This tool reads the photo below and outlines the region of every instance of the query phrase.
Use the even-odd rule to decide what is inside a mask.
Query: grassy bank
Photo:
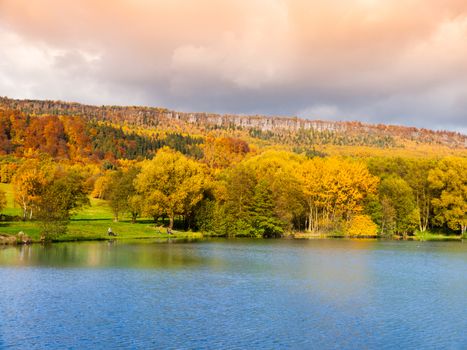
[[[173,230],[171,235],[167,234],[166,228],[158,228],[148,219],[140,219],[134,224],[125,218],[118,222],[114,222],[112,213],[106,201],[95,199],[91,199],[91,205],[81,210],[72,218],[68,227],[68,233],[64,235],[57,237],[56,241],[98,240],[117,239],[121,240],[126,239],[167,238],[200,238],[203,234],[196,232],[186,232]],[[36,222],[24,221],[2,221],[0,224],[0,234],[16,235],[21,230],[35,241],[40,241],[40,228]],[[0,184],[0,188],[6,192],[8,205],[1,213],[10,216],[18,216],[22,213],[19,208],[14,206],[13,193],[11,185],[5,184]],[[118,235],[115,237],[109,237],[107,231],[109,227]]]
[[[315,239],[340,238],[363,239],[384,239],[403,240],[404,238],[397,236],[391,238],[376,236],[372,237],[368,236],[361,236],[347,237],[343,235],[320,233],[316,233],[301,232],[293,234],[293,239],[302,239],[306,240]],[[461,235],[450,234],[434,233],[427,231],[425,232],[416,232],[413,236],[409,236],[404,239],[406,240],[429,241],[462,241]]]
[[[435,233],[427,231],[423,232],[417,232],[414,237],[416,239],[420,241],[461,241],[463,236],[459,235],[448,235],[440,233]]]

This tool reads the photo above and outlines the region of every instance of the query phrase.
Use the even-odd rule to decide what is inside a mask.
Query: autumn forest
[[[12,189],[14,202],[21,215],[0,215],[4,222],[18,224],[32,222],[40,228],[42,240],[52,240],[66,233],[69,222],[78,211],[96,199],[106,202],[115,220],[136,223],[143,220],[168,230],[200,232],[206,235],[232,237],[293,237],[300,238],[316,236],[375,237],[403,239],[422,239],[427,232],[459,237],[467,233],[467,136],[457,133],[391,126],[356,123],[309,121],[292,118],[251,117],[177,113],[162,109],[139,107],[98,107],[49,101],[24,101],[1,98],[0,103],[0,182]],[[0,214],[7,205],[6,194],[0,190]]]

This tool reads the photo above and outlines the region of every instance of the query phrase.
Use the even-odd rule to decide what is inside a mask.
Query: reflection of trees
[[[80,267],[106,267],[129,268],[185,268],[196,267],[201,265],[216,266],[220,264],[220,258],[210,255],[203,255],[203,250],[193,246],[193,243],[183,243],[173,240],[168,240],[155,243],[143,242],[134,243],[108,242],[64,243],[13,247],[0,251],[0,264],[20,266]]]

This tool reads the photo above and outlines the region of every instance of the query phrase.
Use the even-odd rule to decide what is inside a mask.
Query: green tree
[[[392,236],[397,230],[397,213],[392,201],[386,194],[380,199],[381,207],[380,205],[381,213],[381,220],[380,224],[381,228],[381,235],[387,237]]]
[[[132,223],[136,223],[137,217],[140,216],[143,210],[144,201],[142,196],[138,194],[133,194],[135,195],[131,195],[128,199],[128,205],[127,209],[131,217],[131,219]]]
[[[253,204],[251,210],[251,224],[255,236],[271,238],[274,237],[279,237],[283,234],[285,223],[275,216],[273,194],[267,182],[265,181],[261,181],[256,185],[253,200]]]
[[[381,181],[379,188],[379,193],[381,204],[382,204],[383,230],[396,233],[406,235],[414,231],[419,221],[415,200],[412,189],[405,180],[397,176],[390,176]]]
[[[284,151],[267,151],[257,156],[249,159],[246,163],[254,172],[258,182],[265,182],[270,190],[273,209],[273,214],[285,224],[284,229],[292,230],[294,223],[299,223],[305,212],[305,203],[301,186],[299,181],[296,176],[301,164],[305,159],[303,156]]]
[[[432,211],[432,201],[434,192],[430,186],[428,178],[429,172],[434,166],[434,161],[427,159],[413,159],[405,161],[407,165],[407,173],[404,178],[412,189],[414,196],[416,208],[418,212],[418,222],[419,230],[422,232],[426,231],[430,222]]]
[[[225,179],[226,187],[226,198],[223,209],[225,214],[222,227],[225,231],[225,235],[230,236],[252,236],[251,217],[251,210],[253,206],[256,182],[255,175],[251,168],[241,163],[228,171]]]
[[[56,172],[53,179],[49,182],[42,185],[38,191],[38,195],[34,202],[37,209],[36,217],[39,223],[44,240],[51,240],[58,235],[67,233],[67,228],[71,215],[78,209],[85,205],[89,204],[89,200],[86,194],[83,178],[78,173],[64,173]]]
[[[430,170],[429,175],[429,180],[431,188],[437,192],[438,196],[432,200],[435,213],[435,222],[442,225],[444,224],[453,230],[459,230],[462,235],[465,235],[467,227],[467,159],[463,158],[458,158],[453,157],[441,160],[435,169]]]
[[[204,185],[203,198],[196,206],[193,210],[195,227],[199,230],[210,234],[224,236],[228,234],[226,227],[227,222],[226,218],[227,214],[225,210],[225,204],[227,196],[227,190],[224,181],[214,180],[216,179],[206,178]]]
[[[195,221],[196,227],[201,231],[207,233],[215,233],[215,214],[217,203],[214,199],[204,199],[199,202],[196,208],[195,213],[196,211]]]
[[[140,169],[138,168],[133,167],[125,171],[119,170],[113,173],[108,188],[108,192],[109,204],[114,215],[114,220],[118,221],[121,214],[130,213],[132,217],[132,221],[135,222],[140,212],[140,196],[137,196],[137,192],[134,183],[136,178],[140,171]]]
[[[417,216],[418,224],[418,229],[422,232],[426,231],[429,225],[432,214],[432,201],[434,192],[429,183],[428,178],[429,171],[434,167],[435,162],[431,159],[425,159],[391,158],[384,157],[384,158],[371,158],[368,163],[370,171],[383,179],[393,176],[399,177],[405,180],[412,190],[415,202],[415,208],[418,212]]]

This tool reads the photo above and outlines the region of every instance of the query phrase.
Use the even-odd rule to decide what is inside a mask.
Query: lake
[[[63,243],[44,246],[0,247],[0,349],[104,349],[112,348],[135,349],[247,349],[467,349],[467,243],[453,242],[408,242],[360,240],[313,240],[309,241],[240,239],[232,240],[213,239],[193,242],[113,242]]]

